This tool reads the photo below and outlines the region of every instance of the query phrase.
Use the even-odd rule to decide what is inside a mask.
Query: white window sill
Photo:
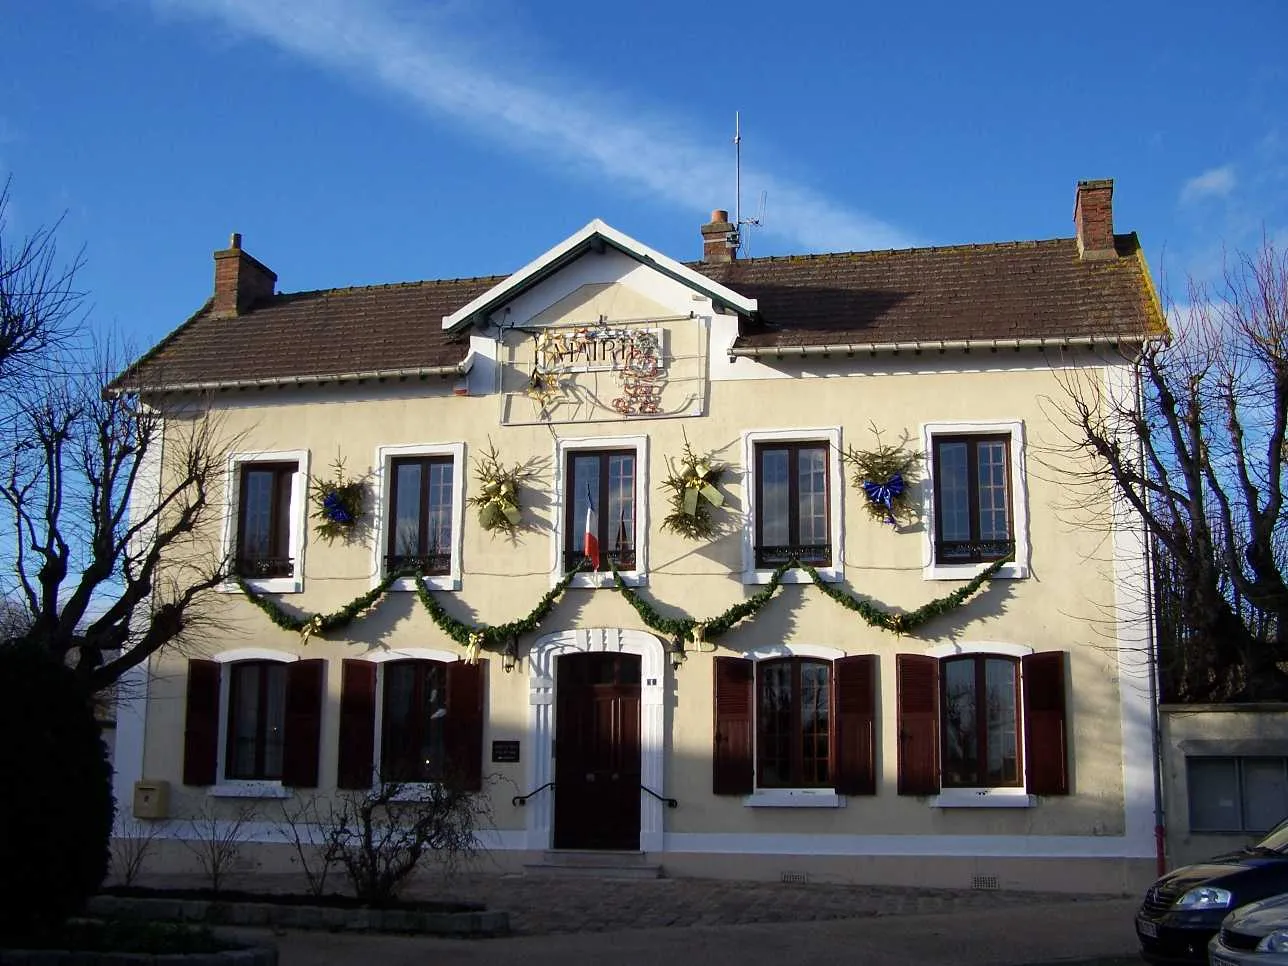
[[[461,587],[461,581],[458,576],[448,575],[427,576],[423,578],[424,585],[428,590],[449,591],[459,591]],[[414,592],[416,589],[414,577],[405,577],[394,581],[390,588],[390,592]]]
[[[845,807],[846,801],[845,796],[839,795],[830,789],[760,789],[750,795],[744,796],[742,804],[746,807],[800,808],[836,808]]]
[[[756,569],[741,573],[741,583],[748,585],[765,585],[771,582],[775,569]],[[793,568],[785,571],[781,579],[782,584],[805,584],[812,583],[812,578],[805,570],[798,568]],[[835,566],[816,569],[822,581],[828,583],[834,583],[841,582],[843,578],[842,568]]]
[[[292,789],[283,786],[280,782],[258,782],[244,781],[242,782],[226,782],[212,786],[208,789],[207,796],[213,798],[287,799],[291,797]]]
[[[944,808],[1024,808],[1035,807],[1036,797],[1027,793],[1024,788],[954,788],[942,790],[938,795],[931,798],[928,803],[931,807]]]
[[[923,567],[923,580],[971,580],[984,571],[990,564],[986,563],[954,564],[936,564],[932,563]],[[1008,562],[1000,568],[995,577],[1010,579],[1025,579],[1029,577],[1029,567],[1016,562]]]
[[[290,594],[303,592],[303,579],[293,577],[248,579],[244,582],[254,591],[261,594]],[[219,590],[225,593],[241,593],[241,589],[237,583],[230,580],[220,585]]]
[[[616,582],[611,571],[608,572],[599,572],[579,573],[574,576],[569,586],[573,588],[606,589],[616,588]],[[647,585],[647,572],[634,570],[619,573],[626,586],[639,587]],[[558,582],[564,575],[559,573],[552,584]]]

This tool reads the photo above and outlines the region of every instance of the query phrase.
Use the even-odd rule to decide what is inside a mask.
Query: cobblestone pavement
[[[686,879],[623,880],[536,876],[468,874],[445,880],[421,879],[408,897],[478,901],[493,909],[509,911],[512,931],[517,935],[610,931],[630,929],[818,921],[893,915],[945,913],[1083,901],[1092,898],[1061,893],[982,891]]]

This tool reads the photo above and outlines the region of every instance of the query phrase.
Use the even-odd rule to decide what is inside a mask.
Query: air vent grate
[[[971,888],[977,890],[995,890],[999,889],[999,884],[998,877],[994,875],[976,875],[972,877],[972,883]]]
[[[781,872],[781,882],[785,884],[806,884],[808,880],[808,875],[804,872],[785,872]]]

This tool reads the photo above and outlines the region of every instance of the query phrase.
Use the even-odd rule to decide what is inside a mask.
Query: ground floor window
[[[1190,831],[1195,832],[1235,832],[1258,833],[1268,831],[1288,814],[1288,757],[1229,756],[1225,757],[1190,757],[1186,759]]]

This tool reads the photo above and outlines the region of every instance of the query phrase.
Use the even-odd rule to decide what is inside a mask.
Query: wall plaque
[[[493,740],[491,760],[494,763],[520,763],[520,740]]]

